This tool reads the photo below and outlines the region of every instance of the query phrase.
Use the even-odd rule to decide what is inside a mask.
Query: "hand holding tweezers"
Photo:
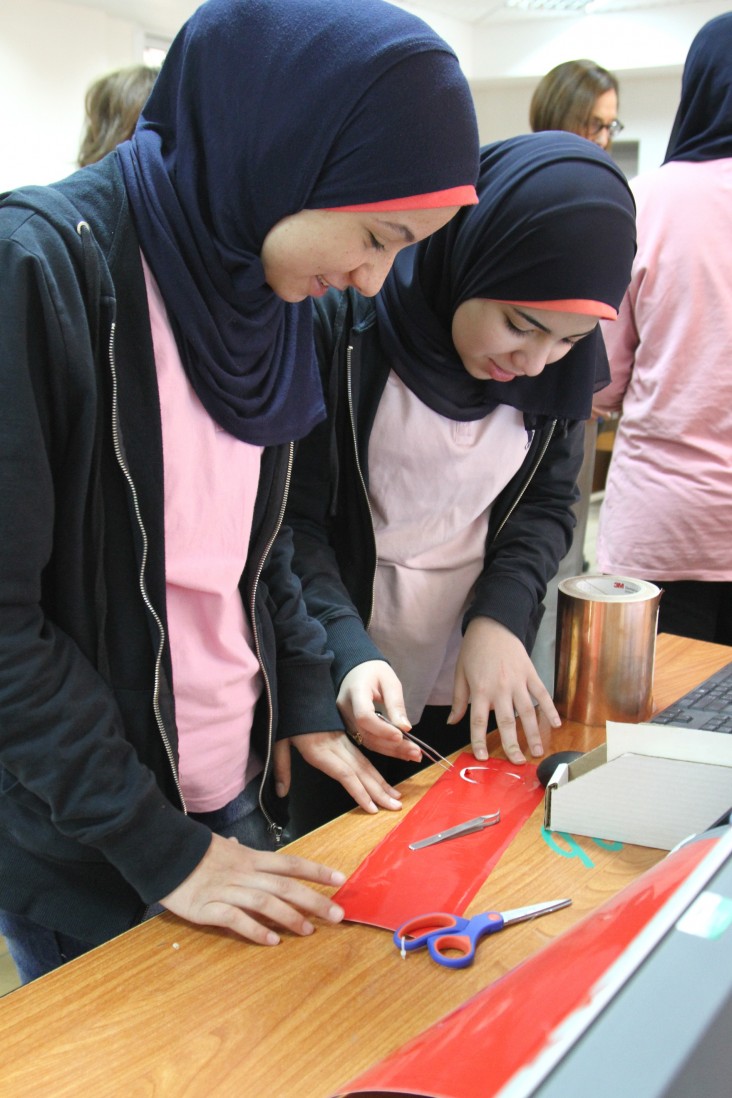
[[[410,731],[406,731],[396,725],[380,712],[376,714],[382,721],[397,729],[406,738],[417,745],[427,757],[433,762],[441,766],[446,770],[454,770],[454,764],[443,756],[434,748],[420,739]]]
[[[487,827],[497,824],[500,819],[500,810],[490,814],[482,815],[418,841],[409,844],[410,850],[417,850],[450,839],[480,831]]]

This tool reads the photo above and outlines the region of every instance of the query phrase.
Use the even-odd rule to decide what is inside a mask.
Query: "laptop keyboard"
[[[651,723],[665,724],[728,733],[732,733],[732,662],[708,678],[685,695],[651,718]]]

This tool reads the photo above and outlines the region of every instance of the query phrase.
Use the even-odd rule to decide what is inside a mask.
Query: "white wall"
[[[458,20],[436,15],[414,2],[401,3],[422,16],[455,48],[474,89],[482,142],[526,131],[528,124],[528,105],[533,88],[542,74],[562,60],[587,55],[616,72],[621,82],[621,116],[627,127],[622,138],[641,141],[641,169],[657,164],[662,157],[677,102],[681,67],[693,35],[706,20],[725,10],[725,4],[706,0],[636,13],[490,22],[469,30]],[[108,70],[141,61],[145,30],[172,36],[196,4],[196,0],[150,0],[146,25],[110,16],[84,3],[65,0],[0,0],[0,191],[28,183],[45,183],[64,176],[73,169],[83,125],[83,98],[90,81]]]
[[[560,62],[575,58],[588,57],[621,76],[624,70],[649,70],[682,66],[692,39],[701,26],[714,16],[729,10],[729,3],[719,0],[653,6],[653,0],[649,0],[649,6],[642,9],[599,14],[584,14],[519,21],[489,22],[478,26],[473,37],[471,66],[465,69],[474,79],[539,77]]]
[[[465,37],[451,35],[450,25],[437,26],[429,11],[407,0],[394,0],[430,21],[456,51],[473,89],[481,139],[485,143],[527,131],[530,97],[540,77],[560,62],[575,58],[589,57],[615,73],[620,83],[620,117],[625,126],[621,140],[639,142],[639,172],[658,166],[663,158],[678,103],[683,63],[694,35],[710,18],[729,10],[729,2],[713,0],[653,6],[653,0],[644,10],[564,16],[550,15],[530,20],[507,14],[500,23],[490,20],[474,27],[466,46]]]
[[[2,0],[0,22],[0,190],[27,183],[45,183],[64,176],[74,168],[84,121],[83,101],[87,86],[103,72],[142,60],[142,28],[86,7],[49,0]]]
[[[621,140],[639,141],[639,172],[658,166],[662,162],[680,93],[681,73],[680,67],[676,72],[661,71],[638,74],[616,70],[620,85],[619,116],[625,126]],[[502,139],[520,133],[529,132],[529,103],[538,79],[519,78],[514,80],[482,81],[473,85],[473,90],[481,137],[484,142]]]

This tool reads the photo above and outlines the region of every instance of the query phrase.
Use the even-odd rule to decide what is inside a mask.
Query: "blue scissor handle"
[[[428,913],[408,921],[394,932],[393,939],[398,948],[409,951],[427,947],[432,958],[439,964],[453,968],[463,968],[471,964],[474,958],[478,941],[482,936],[502,929],[504,921],[500,913],[492,912],[476,915],[469,919],[446,913]],[[459,956],[451,956],[447,951],[457,951]]]

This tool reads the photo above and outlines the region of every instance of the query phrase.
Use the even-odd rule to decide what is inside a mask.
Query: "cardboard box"
[[[607,722],[607,743],[570,764],[560,764],[548,784],[545,802],[545,828],[553,830],[669,850],[691,835],[706,829],[732,807],[732,735],[660,725]]]

